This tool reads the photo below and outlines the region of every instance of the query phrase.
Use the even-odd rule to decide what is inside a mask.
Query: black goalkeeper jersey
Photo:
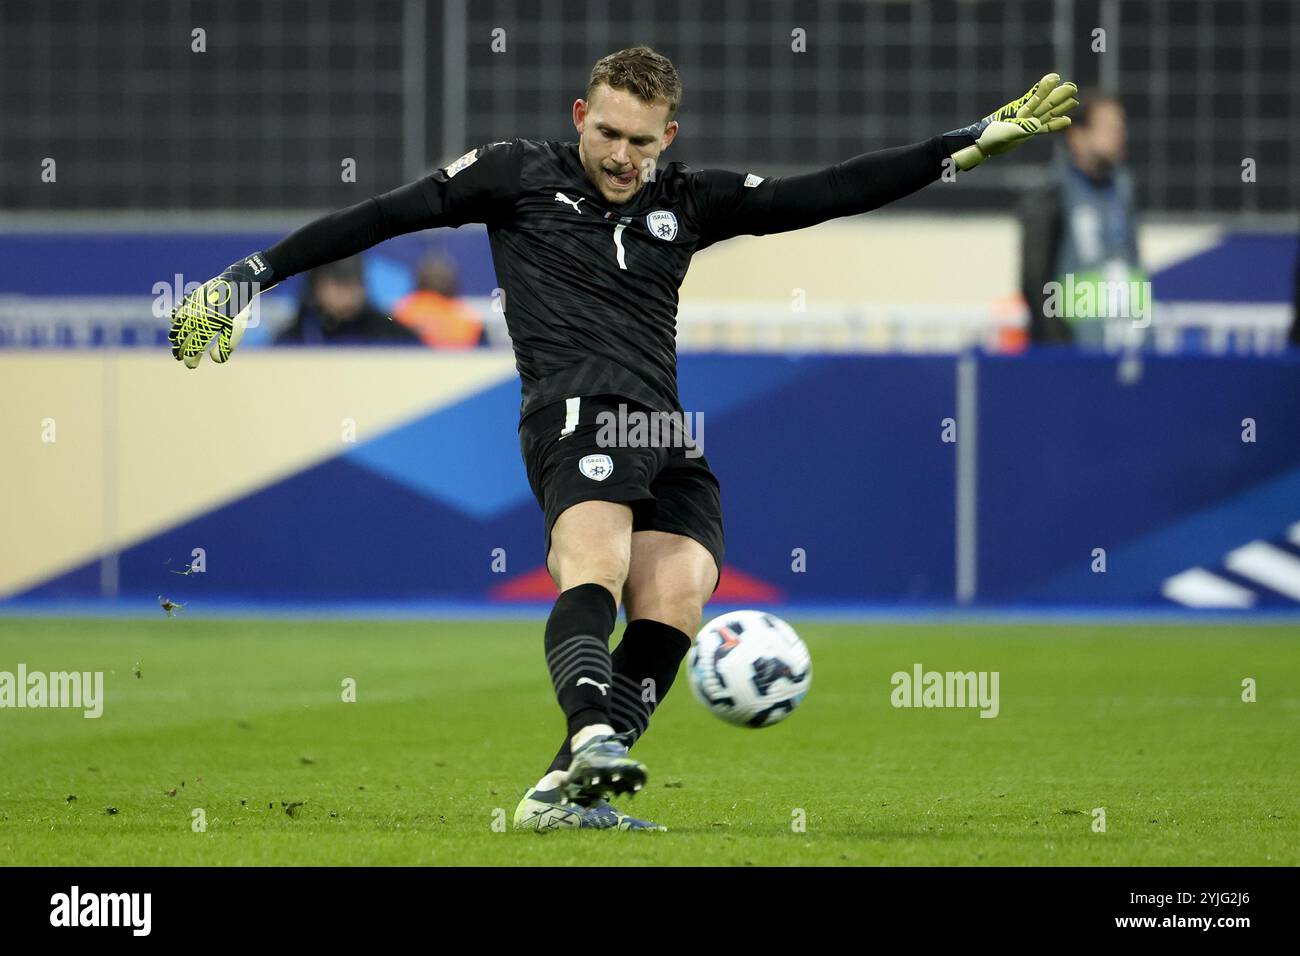
[[[939,137],[919,144],[865,154],[815,173],[778,179],[721,170],[695,170],[678,161],[665,166],[626,203],[610,205],[589,180],[579,158],[577,144],[518,139],[480,146],[423,179],[307,225],[264,253],[277,279],[362,250],[394,235],[437,226],[485,223],[522,385],[521,418],[559,399],[600,394],[620,395],[661,411],[678,411],[675,335],[679,289],[694,253],[730,236],[786,231],[878,207],[938,179],[948,152]]]
[[[517,140],[480,147],[458,162],[421,181],[430,208],[481,212],[487,228],[523,391],[521,419],[537,408],[568,397],[615,393],[661,411],[680,410],[676,381],[676,316],[679,291],[694,252],[722,238],[719,202],[739,202],[738,190],[759,188],[758,176],[748,188],[743,174],[694,172],[680,162],[667,165],[626,204],[609,205],[588,178],[579,158],[577,144]]]

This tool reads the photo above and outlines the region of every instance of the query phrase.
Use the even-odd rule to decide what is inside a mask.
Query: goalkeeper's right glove
[[[185,297],[172,313],[169,335],[173,356],[191,369],[196,368],[211,344],[211,359],[218,364],[226,362],[242,337],[255,296],[275,285],[278,279],[263,253],[258,252],[238,261]]]
[[[1010,151],[1038,134],[1056,132],[1070,126],[1071,120],[1065,114],[1078,105],[1077,88],[1073,82],[1062,82],[1059,74],[1051,73],[1046,75],[1025,94],[974,124],[944,134],[944,142],[960,170],[966,171],[973,168],[992,156]]]

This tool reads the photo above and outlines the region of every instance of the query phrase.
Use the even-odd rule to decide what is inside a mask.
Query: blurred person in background
[[[310,271],[306,290],[294,321],[276,337],[275,344],[382,344],[397,345],[418,343],[418,338],[405,327],[396,323],[367,300],[360,257],[354,256],[326,264]]]
[[[417,276],[416,288],[398,301],[393,310],[394,321],[411,330],[431,349],[464,349],[487,345],[484,324],[475,310],[460,298],[458,277],[453,262],[441,257],[429,256],[421,261]]]
[[[1084,96],[1065,135],[1066,156],[1052,167],[1045,185],[1025,195],[1021,208],[1022,238],[1021,290],[1029,310],[1030,341],[1036,344],[1074,343],[1086,348],[1102,345],[1106,313],[1102,306],[1117,303],[1110,290],[1116,291],[1121,316],[1127,317],[1149,304],[1129,297],[1130,283],[1146,281],[1139,261],[1133,177],[1124,164],[1127,137],[1124,107],[1112,95]],[[1060,283],[1055,299],[1049,294],[1048,283]]]

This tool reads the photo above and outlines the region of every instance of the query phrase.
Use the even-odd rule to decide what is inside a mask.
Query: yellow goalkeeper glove
[[[226,362],[242,337],[257,295],[273,286],[277,280],[261,252],[233,264],[222,273],[185,297],[172,313],[169,335],[173,356],[191,369],[197,368],[209,346],[212,360],[218,364]]]
[[[945,142],[958,168],[965,171],[973,168],[990,157],[1010,151],[1039,134],[1056,132],[1070,126],[1071,120],[1066,114],[1078,105],[1076,85],[1072,82],[1062,82],[1059,74],[1051,73],[1046,75],[1025,94],[970,126],[943,134]]]

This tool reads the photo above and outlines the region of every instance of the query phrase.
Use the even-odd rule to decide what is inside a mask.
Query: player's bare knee
[[[557,579],[557,585],[563,590],[587,583],[597,583],[603,585],[615,596],[621,595],[628,573],[629,555],[615,543],[602,544],[585,551],[579,548],[560,551],[554,555],[552,576]]]
[[[584,502],[563,512],[553,528],[551,552],[548,556],[548,569],[559,587],[564,590],[586,583],[602,584],[615,596],[621,595],[628,574],[631,557],[631,511],[627,505],[604,502]]]

